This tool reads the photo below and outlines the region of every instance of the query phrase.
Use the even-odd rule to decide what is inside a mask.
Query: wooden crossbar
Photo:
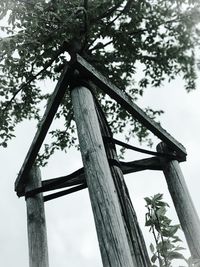
[[[99,72],[91,65],[87,61],[77,54],[74,60],[75,67],[89,79],[90,79],[103,91],[116,101],[131,114],[143,125],[153,133],[164,142],[173,150],[178,153],[178,156],[185,160],[187,154],[186,150],[183,145],[176,140],[165,130],[157,123],[153,120],[140,108],[130,99],[132,98],[109,81],[110,80],[104,76]]]
[[[86,180],[84,172],[84,168],[81,168],[71,174],[64,176],[50,179],[42,181],[42,186],[32,191],[26,192],[26,197],[32,196],[39,193],[60,189],[68,187],[79,186],[86,183]],[[128,162],[123,162],[121,161],[117,164],[120,164],[120,167],[123,173],[124,174],[128,174],[140,171],[147,170],[162,170],[162,169],[159,158],[157,157],[152,157],[150,158],[146,158],[139,160]]]
[[[36,192],[46,192],[51,190],[60,189],[66,187],[72,187],[69,189],[65,189],[67,190],[57,192],[43,197],[45,202],[51,200],[82,190],[86,188],[87,188],[86,180],[83,167],[81,169],[77,171],[77,175],[70,179],[69,180],[70,175],[58,178],[49,179],[42,182],[42,187],[35,191]],[[145,158],[145,159],[128,162],[120,162],[121,167],[123,174],[127,174],[144,170],[162,170],[159,158],[155,157],[151,157],[153,158]],[[63,180],[66,178],[66,181]]]
[[[50,179],[42,181],[43,188],[47,187],[52,189],[50,190],[60,189],[66,187],[68,187],[81,184],[81,183],[85,182],[85,177],[83,168],[82,168],[70,175]],[[124,162],[120,161],[121,169],[123,173],[123,174],[127,174],[144,170],[162,170],[159,158],[155,157],[149,157],[151,158],[146,158],[139,160],[128,162]],[[69,177],[71,176],[72,178]],[[58,181],[60,180],[61,182]]]
[[[49,101],[45,112],[31,145],[17,178],[15,182],[15,192],[16,190],[18,196],[22,196],[24,193],[24,184],[30,170],[33,165],[38,154],[40,148],[43,142],[57,110],[66,91],[71,75],[71,68],[67,65],[66,65],[61,76]]]
[[[119,103],[142,124],[164,142],[173,150],[177,153],[177,157],[181,161],[185,161],[187,153],[184,146],[177,141],[157,123],[147,116],[145,112],[136,105],[127,94],[114,85],[104,76],[100,73],[85,60],[81,56],[77,54],[73,59],[69,65],[66,65],[59,80],[48,104],[42,120],[38,129],[22,166],[16,180],[15,185],[15,190],[18,196],[24,195],[24,187],[27,176],[33,165],[53,119],[58,108],[66,91],[67,86],[69,85],[72,73],[74,69],[78,69],[82,75],[93,81],[96,85],[111,97]]]

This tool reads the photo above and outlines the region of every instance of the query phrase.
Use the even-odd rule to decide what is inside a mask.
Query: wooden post
[[[27,197],[26,201],[27,211],[27,223],[28,233],[29,255],[29,267],[49,267],[48,256],[47,240],[46,227],[44,207],[43,197],[42,192],[32,197]],[[29,174],[25,190],[27,192],[37,188],[41,186],[41,176],[39,168],[34,166]]]
[[[143,235],[138,222],[136,213],[132,204],[131,198],[130,198],[128,189],[125,182],[123,174],[122,169],[119,162],[115,145],[113,142],[105,143],[105,148],[108,159],[113,160],[118,164],[111,165],[110,168],[117,192],[120,204],[121,211],[123,215],[123,220],[131,251],[133,262],[135,262],[135,265],[141,267],[147,267],[151,266],[151,265]],[[97,115],[98,115],[101,132],[104,137],[108,137],[112,139],[113,136],[104,114],[99,104],[96,102]]]
[[[104,267],[136,267],[132,260],[130,249],[123,223],[122,214],[121,214],[119,202],[107,159],[95,109],[93,98],[90,90],[82,86],[76,86],[71,93],[72,99],[80,146],[83,162],[85,169],[85,173],[90,196],[97,232],[100,248],[103,264]]]
[[[164,159],[160,159],[163,167],[163,170],[174,205],[176,209],[177,214],[179,218],[181,226],[184,232],[191,254],[194,259],[200,259],[200,222],[194,206],[181,170],[179,164],[177,160],[172,160],[168,161]],[[169,152],[169,150],[164,143],[160,143],[156,149],[160,152]]]

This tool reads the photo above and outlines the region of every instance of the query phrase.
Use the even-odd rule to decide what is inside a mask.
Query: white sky
[[[91,267],[98,267],[102,266],[90,204],[87,189],[86,190],[45,203],[47,223],[50,267],[80,267],[84,266]],[[26,209],[25,202],[23,198],[18,199],[14,191],[14,183],[36,131],[35,126],[33,122],[27,121],[18,126],[16,132],[16,138],[11,141],[8,148],[0,150],[1,173],[0,186],[0,209],[1,213],[0,228],[0,266],[6,267],[21,266],[28,266],[28,248],[26,224]],[[160,88],[154,88],[146,91],[144,97],[137,103],[142,107],[149,106],[156,109],[163,109],[166,113],[161,117],[162,125],[168,132],[185,146],[188,153],[187,162],[181,163],[181,167],[198,214],[200,214],[200,193],[199,195],[200,177],[199,158],[198,154],[200,146],[199,138],[200,124],[200,111],[199,107],[200,93],[199,89],[200,83],[199,79],[197,90],[188,94],[184,89],[183,83],[180,78]],[[161,172],[153,171],[142,172],[126,175],[125,179],[127,183],[133,203],[137,213],[141,228],[144,233],[145,239],[148,247],[153,238],[144,227],[145,207],[144,197],[153,195],[157,193],[164,193],[164,197],[171,207],[169,214],[176,224],[177,218],[167,188],[164,176]],[[68,154],[58,153],[50,159],[49,164],[46,168],[42,169],[42,175],[43,179],[47,179],[68,174],[82,166],[80,153],[71,149]],[[135,160],[147,156],[132,152],[128,152],[126,156],[127,161]],[[135,140],[131,140],[132,145],[138,144]],[[48,88],[49,85],[44,83],[43,86]]]
[[[93,267],[102,267],[97,241],[87,189],[86,190],[45,203],[46,211],[50,264],[51,267],[56,267],[73,266],[80,267],[84,266]],[[13,139],[7,149],[1,149],[0,156],[1,161],[0,202],[1,219],[0,224],[0,266],[10,267],[17,266],[28,266],[28,252],[26,222],[26,210],[24,198],[18,199],[14,191],[14,184],[17,174],[20,169],[35,132],[35,127],[33,123],[28,121],[20,125],[16,130],[17,138]],[[199,176],[200,178],[199,159],[199,141],[200,119],[199,100],[200,92],[198,87],[196,91],[187,94],[184,89],[182,81],[178,79],[172,83],[166,85],[162,88],[155,88],[147,91],[142,99],[138,102],[141,107],[151,106],[151,107],[165,110],[165,114],[162,117],[162,125],[166,130],[186,147],[188,153],[187,162],[181,163],[181,167],[198,214],[200,213]],[[176,222],[175,212],[169,196],[164,176],[161,172],[151,171],[130,174],[125,177],[136,212],[147,243],[151,243],[151,237],[148,232],[144,227],[145,206],[144,197],[153,195],[157,193],[164,193],[165,200],[169,202],[171,206],[169,214]],[[63,175],[68,174],[82,166],[81,160],[79,152],[71,150],[68,154],[57,153],[50,161],[48,167],[42,170],[43,179],[46,179]],[[147,156],[132,152],[127,152],[126,160],[134,160]],[[131,142],[134,146],[137,142],[133,140]]]

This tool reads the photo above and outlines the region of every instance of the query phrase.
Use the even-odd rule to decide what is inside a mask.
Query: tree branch
[[[97,43],[97,45],[96,45],[88,51],[90,51],[90,52],[96,49],[100,49],[104,48],[113,42],[113,40],[110,40],[110,41],[104,44],[100,42],[101,43]]]
[[[107,17],[111,16],[121,5],[123,2],[123,0],[122,0],[120,1],[119,2],[119,3],[115,5],[102,14],[97,17],[96,17],[92,20],[91,21],[91,22],[95,22],[104,18]]]
[[[88,0],[84,0],[84,6],[85,10],[88,10]]]
[[[59,55],[65,51],[64,45],[62,45],[55,55],[54,56],[54,57],[47,62],[41,71],[40,71],[36,74],[31,77],[27,82],[22,84],[19,88],[13,95],[9,101],[7,103],[4,109],[3,110],[3,114],[4,114],[15,98],[19,93],[21,91],[28,85],[32,82],[45,71],[47,70],[58,57]]]
[[[129,11],[130,8],[133,0],[128,0],[125,6],[124,7],[116,17],[108,23],[102,31],[100,31],[96,38],[87,46],[87,49],[89,49],[94,42],[101,36],[102,32],[107,30],[120,16]],[[116,11],[118,7],[122,4],[123,1],[121,1],[117,4],[119,5],[114,6],[112,10],[112,13],[111,11],[110,9],[111,14],[115,11]],[[98,19],[97,17],[96,21]]]

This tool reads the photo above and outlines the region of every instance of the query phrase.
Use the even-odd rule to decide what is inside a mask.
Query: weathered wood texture
[[[86,87],[77,87],[72,90],[72,100],[77,127],[81,153],[85,170],[85,174],[89,191],[97,232],[100,248],[103,264],[104,267],[131,267],[135,266],[132,260],[130,249],[123,223],[122,215],[120,209],[119,201],[110,170],[107,159],[95,109],[93,98],[91,93]]]
[[[84,168],[81,168],[76,171],[68,175],[60,177],[50,179],[42,181],[42,186],[32,191],[32,189],[29,193],[27,190],[26,195],[27,196],[31,196],[37,193],[46,192],[67,187],[74,187],[74,189],[72,188],[63,192],[63,195],[69,194],[83,189],[87,187],[84,171]],[[162,170],[159,158],[155,157],[151,157],[153,158],[147,158],[139,160],[129,162],[125,162],[119,161],[117,165],[120,165],[120,169],[122,170],[123,174],[126,174],[140,171],[145,170]],[[44,197],[44,201],[50,200],[52,196],[52,199],[57,196],[59,197],[62,196],[62,192],[61,192],[47,196]],[[25,191],[24,194],[25,196]]]
[[[102,90],[112,98],[116,100],[124,108],[137,119],[141,124],[147,128],[158,137],[167,144],[174,150],[177,151],[182,158],[185,159],[187,154],[185,149],[183,145],[176,140],[165,130],[157,123],[148,116],[147,116],[145,112],[137,106],[127,94],[111,83],[109,79],[108,79],[100,73],[92,66],[85,60],[79,55],[77,54],[75,60],[74,58],[76,68],[79,69],[82,74],[85,74],[86,77],[92,81]]]
[[[68,189],[54,193],[44,196],[44,202],[52,200],[60,197],[65,196],[72,193],[77,192],[86,188],[87,188],[87,184],[85,183],[83,184],[81,184],[77,186],[72,187]]]
[[[44,190],[43,192],[57,189],[61,189],[61,188],[74,186],[82,184],[86,182],[84,171],[84,168],[82,168],[78,170],[69,175],[64,176],[50,179],[42,181],[42,185]]]
[[[131,250],[132,258],[136,266],[141,267],[147,267],[151,266],[143,236],[138,222],[136,213],[132,204],[126,184],[124,179],[122,169],[117,165],[110,165],[112,176],[114,181],[118,196],[120,204],[121,212],[123,215],[123,221],[126,231],[127,236]],[[101,109],[100,105],[97,103],[96,107],[100,125],[100,128],[103,136],[112,137],[112,133],[104,115],[103,111]],[[119,163],[119,162],[114,142],[113,143],[109,143],[105,144],[105,148],[108,159],[113,159]],[[137,164],[136,165],[138,168]]]
[[[120,161],[119,162],[121,166],[122,167],[120,167],[123,173],[123,174],[127,174],[141,171],[148,170],[161,170],[161,165],[158,157],[149,157],[151,158],[146,158],[138,160],[128,162],[124,162]]]
[[[69,187],[82,184],[86,181],[85,179],[84,168],[81,168],[72,174],[60,177],[50,179],[42,181],[42,188],[43,188],[42,192],[46,192],[52,190],[60,189],[65,187]],[[139,160],[129,162],[125,162],[119,161],[120,167],[121,171],[122,170],[123,174],[127,174],[141,171],[146,170],[162,170],[159,158],[155,157],[150,157],[152,158],[147,158]]]
[[[179,165],[178,161],[174,160],[170,161],[167,161],[163,159],[160,159],[163,167],[163,171],[168,185],[169,191],[173,200],[174,205],[176,209],[177,214],[179,218],[181,226],[184,232],[191,254],[195,259],[200,259],[200,221],[194,206],[189,192],[183,175]],[[156,149],[160,152],[167,152],[167,147],[164,143],[160,143]]]
[[[43,197],[41,193],[33,197],[29,197],[26,199],[27,213],[27,225],[28,233],[29,255],[29,267],[49,267],[48,258],[47,238],[46,227],[44,207]],[[27,178],[25,190],[28,191],[32,190],[41,186],[41,176],[39,168],[33,166]]]
[[[24,186],[26,181],[25,181],[31,168],[33,165],[46,135],[51,124],[55,114],[57,110],[66,91],[67,86],[70,78],[71,69],[67,66],[66,65],[63,72],[49,101],[45,112],[31,145],[19,173],[15,183],[15,192],[16,190],[18,196],[22,196],[24,193]]]

